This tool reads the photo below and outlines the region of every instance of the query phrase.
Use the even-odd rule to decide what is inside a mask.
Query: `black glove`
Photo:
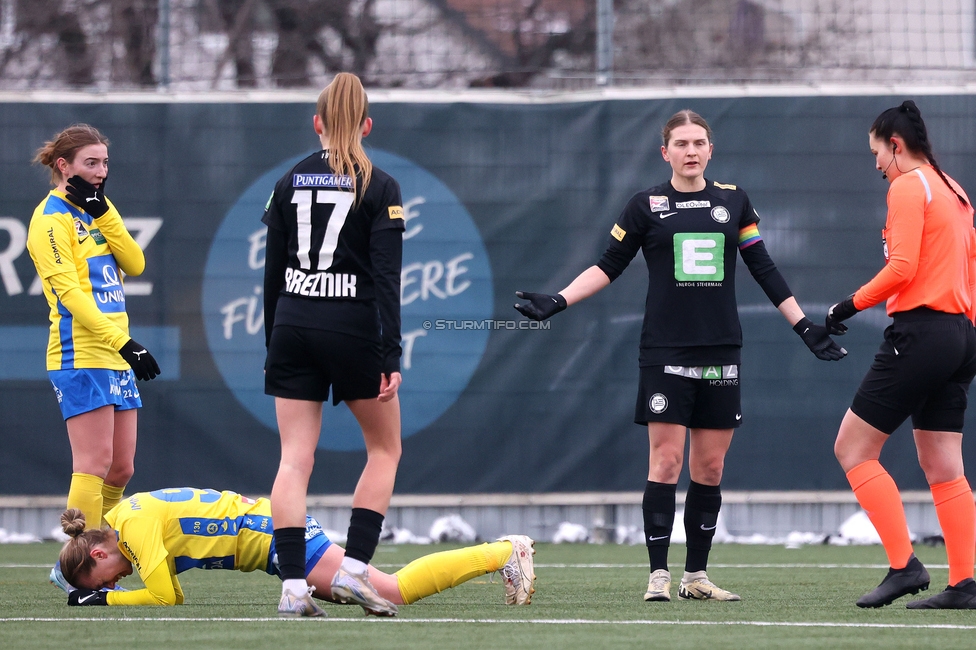
[[[814,324],[809,318],[804,317],[793,326],[794,330],[819,360],[838,360],[846,356],[847,351],[836,344],[829,336],[826,327]]]
[[[73,203],[84,209],[86,213],[97,219],[102,216],[108,211],[109,207],[105,197],[105,187],[107,178],[102,181],[100,187],[96,187],[76,174],[67,181],[66,193]]]
[[[161,374],[159,367],[156,361],[146,348],[133,340],[131,339],[118,351],[122,358],[129,364],[138,380],[143,381],[148,381]]]
[[[853,293],[848,298],[830,307],[825,320],[825,325],[829,333],[833,335],[843,335],[848,331],[848,327],[841,322],[854,316],[859,310],[854,306]]]
[[[68,594],[68,606],[107,606],[107,592],[79,588],[72,591]]]
[[[542,321],[566,309],[567,305],[565,298],[561,294],[552,295],[528,292],[516,291],[516,297],[530,301],[528,304],[520,304],[516,303],[514,307],[525,316],[533,320]]]

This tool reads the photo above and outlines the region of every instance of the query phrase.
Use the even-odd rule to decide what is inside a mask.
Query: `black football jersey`
[[[324,300],[337,299],[374,300],[374,283],[369,255],[370,234],[383,229],[405,230],[399,185],[393,178],[378,168],[373,169],[371,181],[359,204],[355,202],[354,184],[362,182],[360,178],[335,174],[328,164],[328,151],[321,151],[301,161],[279,180],[266,208],[262,221],[268,226],[287,233],[288,260],[281,294]]]
[[[739,363],[742,334],[738,316],[735,289],[735,269],[740,236],[747,242],[750,236],[750,225],[758,223],[759,218],[745,192],[735,186],[706,180],[705,190],[691,193],[677,192],[669,182],[638,193],[630,200],[611,232],[610,243],[598,265],[613,281],[639,251],[643,251],[648,271],[648,287],[640,347],[640,366],[665,365],[706,365]]]
[[[301,160],[279,180],[266,206],[262,220],[269,228],[265,275],[265,325],[268,338],[274,323],[341,332],[373,340],[383,338],[385,357],[398,361],[400,354],[400,267],[402,251],[402,232],[405,228],[400,187],[390,175],[374,166],[370,182],[364,192],[353,192],[362,186],[362,177],[337,174],[330,168],[327,149]],[[280,248],[271,242],[282,242]]]

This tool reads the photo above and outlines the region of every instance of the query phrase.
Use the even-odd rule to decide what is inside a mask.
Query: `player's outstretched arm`
[[[556,295],[517,291],[515,296],[527,302],[517,303],[513,306],[525,316],[534,320],[544,320],[564,310],[569,306],[593,295],[610,284],[611,280],[602,269],[597,266],[591,266],[574,279],[570,284]]]
[[[847,351],[830,338],[826,327],[814,323],[807,317],[799,306],[795,298],[791,296],[778,305],[779,310],[815,356],[822,360],[839,360],[846,356]]]

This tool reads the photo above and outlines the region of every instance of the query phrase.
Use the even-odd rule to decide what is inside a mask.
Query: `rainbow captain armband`
[[[738,248],[741,250],[746,248],[762,240],[757,224],[753,223],[743,228],[739,231],[738,242]]]

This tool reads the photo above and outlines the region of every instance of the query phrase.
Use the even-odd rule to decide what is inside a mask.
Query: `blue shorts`
[[[49,378],[54,388],[64,420],[109,405],[114,405],[116,410],[127,410],[141,407],[142,403],[132,370],[84,369],[48,371]]]
[[[320,524],[312,517],[306,514],[306,530],[305,534],[306,560],[305,575],[308,576],[317,564],[332,542],[325,534]],[[280,575],[274,538],[272,538],[266,572],[271,575]]]

